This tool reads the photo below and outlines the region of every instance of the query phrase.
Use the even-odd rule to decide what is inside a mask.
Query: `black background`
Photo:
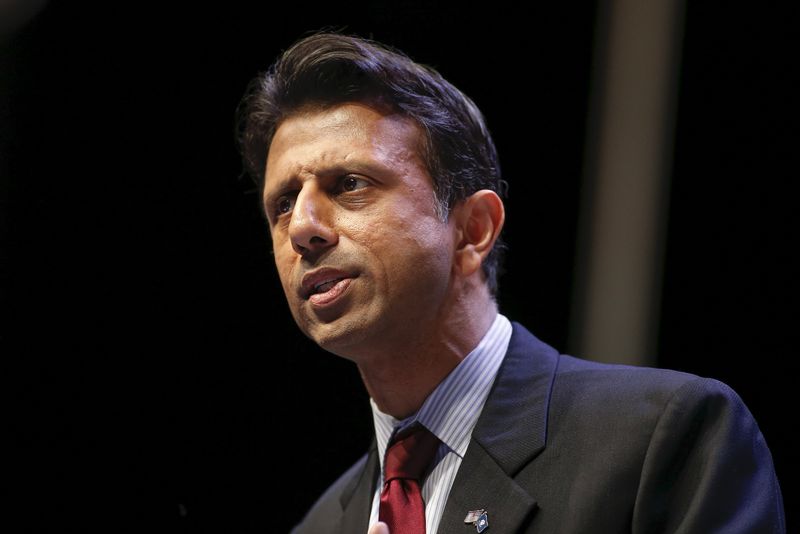
[[[559,349],[566,351],[596,11],[594,3],[481,9],[410,0],[313,7],[307,4],[280,8],[240,2],[206,6],[178,4],[53,3],[2,47],[1,122],[3,354],[11,366],[11,433],[21,453],[12,459],[19,514],[26,525],[136,531],[143,528],[199,532],[287,531],[333,478],[366,450],[371,432],[368,401],[354,366],[318,350],[294,327],[275,275],[266,227],[257,210],[258,194],[242,172],[234,139],[234,111],[248,81],[296,39],[321,28],[338,29],[386,42],[435,67],[477,102],[494,134],[506,178],[511,183],[506,236],[511,248],[501,286],[501,310]],[[798,21],[796,10],[716,8],[692,4],[687,12],[668,232],[658,364],[721,379],[736,389],[754,413],[772,449],[790,517],[798,498],[791,440],[797,429],[796,403],[790,394],[797,370],[796,207],[790,189],[797,176],[797,100],[791,83],[797,70],[790,34]]]

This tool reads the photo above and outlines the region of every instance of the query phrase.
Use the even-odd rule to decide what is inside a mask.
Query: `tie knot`
[[[385,461],[385,483],[397,478],[404,479],[412,479],[418,481],[432,461],[440,442],[438,438],[423,426],[418,425],[409,432],[399,436],[394,440],[386,452]]]

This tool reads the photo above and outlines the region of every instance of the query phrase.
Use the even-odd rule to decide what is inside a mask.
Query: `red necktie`
[[[387,450],[385,458],[385,480],[380,499],[379,520],[387,523],[391,534],[425,534],[426,530],[424,507],[421,492],[420,478],[433,459],[440,443],[439,439],[423,426],[416,426],[408,433],[398,436]]]

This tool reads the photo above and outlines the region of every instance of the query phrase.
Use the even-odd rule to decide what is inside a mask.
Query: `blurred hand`
[[[382,522],[378,522],[372,526],[367,534],[390,534],[390,531],[386,523]]]

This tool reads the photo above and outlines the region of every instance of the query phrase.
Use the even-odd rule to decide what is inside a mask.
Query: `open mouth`
[[[324,306],[330,304],[343,294],[351,284],[353,278],[337,278],[322,282],[313,286],[312,290],[308,297],[309,302],[315,306]]]
[[[331,280],[322,282],[318,284],[314,285],[309,295],[309,297],[316,294],[325,293],[331,289],[340,281],[345,278],[336,278]]]
[[[301,284],[300,295],[303,299],[310,301],[314,305],[321,306],[330,303],[338,297],[348,288],[350,284],[357,276],[350,272],[328,267],[324,267],[308,273],[304,276]]]

